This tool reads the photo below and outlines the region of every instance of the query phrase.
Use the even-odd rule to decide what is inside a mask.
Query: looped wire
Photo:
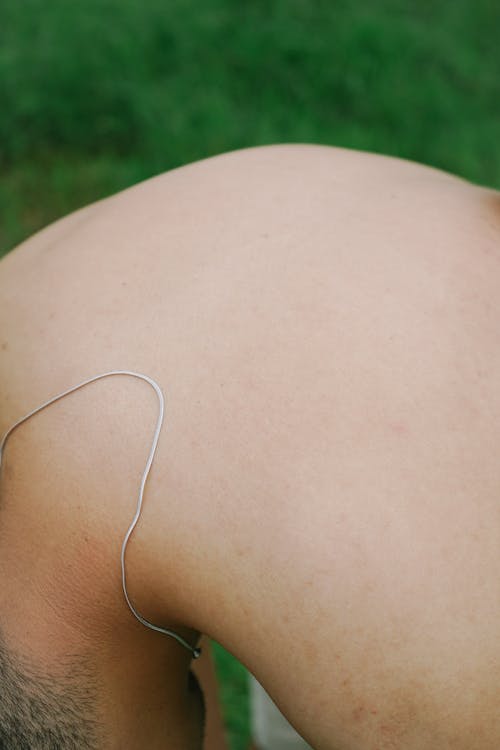
[[[155,454],[164,416],[164,396],[158,383],[146,375],[126,370],[119,370],[104,373],[93,377],[52,398],[27,414],[19,420],[5,433],[0,442],[0,470],[2,464],[3,450],[9,436],[16,428],[32,416],[56,401],[84,386],[101,378],[116,375],[129,375],[146,381],[154,388],[159,400],[160,409],[156,428],[151,449],[142,478],[136,510],[135,514],[124,538],[121,549],[121,571],[123,592],[127,603],[131,611],[139,622],[153,630],[172,637],[191,652],[194,659],[199,658],[202,649],[191,646],[183,637],[171,630],[154,624],[145,619],[135,608],[128,595],[126,583],[125,554],[128,542],[137,524],[141,514],[142,508],[144,489]]]

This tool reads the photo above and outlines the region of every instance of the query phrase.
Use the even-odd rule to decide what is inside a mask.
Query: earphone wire
[[[127,603],[131,611],[140,623],[151,629],[162,634],[172,637],[191,652],[194,659],[198,658],[201,653],[201,649],[192,646],[180,635],[169,629],[154,624],[146,619],[135,609],[128,595],[126,580],[125,555],[128,542],[139,520],[142,510],[144,489],[156,451],[157,445],[163,422],[164,414],[164,398],[162,390],[156,381],[146,375],[126,370],[117,370],[104,373],[90,378],[50,399],[31,411],[12,425],[2,438],[0,442],[0,470],[2,465],[3,452],[7,439],[14,430],[32,416],[67,395],[88,384],[104,377],[116,375],[127,375],[139,378],[147,382],[154,388],[159,400],[159,414],[152,445],[145,469],[142,476],[138,500],[134,516],[122,542],[120,559],[121,565],[121,576],[123,592]]]

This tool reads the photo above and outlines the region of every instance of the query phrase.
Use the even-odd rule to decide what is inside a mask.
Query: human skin
[[[96,374],[121,368],[147,374],[162,386],[166,400],[165,424],[147,486],[143,515],[127,552],[129,590],[138,610],[150,621],[178,629],[191,643],[203,632],[220,642],[254,673],[293,725],[316,750],[494,750],[500,746],[500,462],[500,194],[437,170],[403,160],[323,146],[285,144],[232,152],[176,169],[74,214],[31,238],[0,262],[0,434],[37,404]],[[27,421],[10,438],[2,479],[0,558],[0,626],[14,647],[48,669],[58,653],[84,647],[100,679],[104,748],[140,748],[146,716],[149,748],[195,748],[195,705],[184,688],[191,655],[173,640],[148,631],[135,620],[123,601],[119,573],[120,544],[130,521],[157,417],[157,399],[150,386],[134,378],[118,375],[88,385]]]

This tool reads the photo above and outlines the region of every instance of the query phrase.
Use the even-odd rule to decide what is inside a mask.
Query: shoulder
[[[411,556],[416,545],[401,546],[391,530],[420,529],[416,549],[427,550],[436,526],[431,512],[424,522],[418,512],[439,501],[443,519],[452,484],[439,468],[451,456],[461,456],[460,435],[470,435],[468,418],[475,424],[474,445],[487,435],[487,420],[470,402],[475,377],[472,370],[455,371],[463,350],[475,353],[471,361],[488,361],[487,402],[500,408],[499,359],[491,356],[499,311],[497,251],[486,237],[478,188],[447,174],[395,160],[320,147],[287,144],[222,155],[169,173],[112,198],[66,246],[60,242],[32,274],[23,300],[10,299],[2,324],[12,346],[0,383],[13,417],[92,375],[121,368],[151,375],[165,391],[165,421],[144,498],[143,515],[130,544],[129,567],[142,610],[153,621],[174,620],[215,637],[246,663],[295,716],[309,716],[309,729],[323,718],[324,735],[362,699],[375,697],[355,676],[364,672],[358,654],[368,652],[374,688],[384,683],[383,665],[376,656],[392,648],[386,608],[397,621],[401,660],[412,657],[410,612],[424,625],[433,595],[430,578],[418,578],[426,560]],[[35,469],[22,480],[32,508],[48,508],[52,522],[82,541],[80,571],[108,587],[114,612],[125,612],[117,566],[121,541],[132,516],[157,417],[157,398],[145,382],[116,377],[98,381],[61,402],[28,426],[12,449],[22,466],[23,440],[28,442]],[[391,596],[392,572],[405,569],[422,598]],[[477,238],[493,250],[486,265],[477,266]],[[330,716],[324,690],[340,697],[338,716]],[[86,546],[79,535],[89,524],[95,548]],[[409,704],[410,671],[398,688]],[[448,562],[448,596],[453,606],[453,566]],[[460,649],[458,639],[447,645],[451,665]],[[467,465],[457,464],[457,486],[467,479]],[[439,632],[451,629],[444,612]],[[483,460],[493,471],[493,450]],[[443,521],[439,532],[452,533]]]

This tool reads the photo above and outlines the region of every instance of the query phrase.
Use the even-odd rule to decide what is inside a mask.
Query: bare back
[[[177,169],[73,215],[38,234],[0,262],[0,433],[42,401],[97,373],[122,368],[148,374],[163,386],[167,402],[166,420],[145,502],[144,515],[130,551],[130,577],[144,612],[212,635],[251,669],[299,731],[317,750],[497,750],[500,744],[500,296],[500,196],[442,172],[405,161],[326,147],[284,144],[235,152]],[[156,399],[140,383],[110,378],[79,392],[25,426],[13,442],[11,466],[26,462],[32,473],[18,480],[31,539],[42,539],[43,574],[51,581],[51,597],[70,618],[109,600],[110,619],[124,606],[115,575],[99,590],[100,572],[113,565],[124,525],[130,517],[156,414]],[[7,532],[0,536],[0,562],[23,547],[5,515]],[[14,612],[3,626],[16,633]],[[0,582],[0,603],[9,601]],[[67,554],[69,537],[77,553]],[[58,569],[63,554],[69,567]]]

